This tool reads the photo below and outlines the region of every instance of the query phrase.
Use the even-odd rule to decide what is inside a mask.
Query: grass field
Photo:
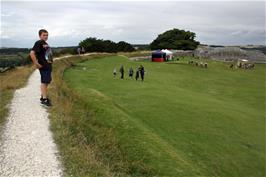
[[[64,72],[64,82],[59,85],[65,89],[59,94],[65,110],[58,111],[58,107],[53,108],[52,115],[52,127],[65,162],[66,173],[76,176],[218,176],[231,177],[240,176],[253,177],[265,176],[265,162],[266,158],[265,151],[265,74],[266,65],[256,65],[255,70],[230,70],[228,65],[220,62],[210,61],[208,70],[187,64],[187,59],[171,63],[154,63],[146,61],[130,61],[121,55],[90,60],[76,64]],[[145,82],[137,82],[128,78],[121,80],[112,76],[113,67],[119,68],[122,63],[128,69],[131,65],[134,69],[141,64],[145,66],[146,74]]]

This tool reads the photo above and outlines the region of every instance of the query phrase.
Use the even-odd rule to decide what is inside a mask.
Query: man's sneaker
[[[40,99],[41,103],[44,99],[42,96]]]
[[[51,103],[49,99],[48,98],[44,99],[44,97],[41,102],[41,104],[42,104],[49,107],[50,105],[51,107]]]

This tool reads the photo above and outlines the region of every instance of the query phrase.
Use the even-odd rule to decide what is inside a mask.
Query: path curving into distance
[[[56,146],[53,140],[51,131],[49,130],[50,124],[49,126],[48,111],[41,105],[39,100],[40,96],[40,78],[39,71],[35,70],[30,77],[26,86],[15,91],[9,110],[9,115],[3,128],[1,131],[0,146],[0,176],[3,177],[49,177],[55,177],[62,176],[63,172],[61,164],[59,160],[58,151]]]

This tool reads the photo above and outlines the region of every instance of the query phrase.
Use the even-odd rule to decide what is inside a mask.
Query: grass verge
[[[28,78],[34,69],[32,66],[21,66],[23,67],[18,67],[14,69],[10,70],[0,74],[0,125],[2,125],[8,113],[8,105],[10,102],[13,96],[13,94],[15,90],[24,86]]]

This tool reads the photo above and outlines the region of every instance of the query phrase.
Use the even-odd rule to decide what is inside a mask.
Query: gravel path
[[[10,113],[7,119],[6,123],[1,132],[0,145],[0,177],[47,177],[62,176],[62,168],[59,160],[58,151],[52,137],[52,134],[49,129],[49,122],[47,109],[39,104],[40,92],[40,78],[39,71],[35,70],[28,80],[26,87],[16,90],[10,106]]]

